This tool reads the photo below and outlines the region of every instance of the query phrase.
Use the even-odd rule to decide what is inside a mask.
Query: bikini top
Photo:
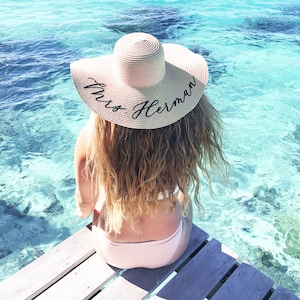
[[[102,206],[104,202],[104,200],[102,200],[106,197],[99,197],[98,202],[97,200],[97,205],[98,207],[102,207]],[[179,191],[179,186],[177,185],[172,193],[175,194],[177,194]],[[164,199],[164,195],[163,193],[159,193],[158,198],[158,200],[162,200]],[[105,194],[103,187],[101,187],[102,196],[104,194]],[[170,191],[166,191],[166,195],[169,196],[171,194]]]
[[[158,200],[163,200],[164,198],[164,194],[163,193],[159,193],[158,198]],[[177,185],[172,193],[175,194],[177,194],[179,191],[179,186]],[[169,196],[170,194],[169,190],[168,192],[167,190],[166,195]]]

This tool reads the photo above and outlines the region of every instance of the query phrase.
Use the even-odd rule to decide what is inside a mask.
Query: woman
[[[204,58],[177,44],[161,44],[154,36],[143,33],[132,33],[123,37],[116,43],[113,54],[95,58],[82,59],[71,64],[71,73],[76,89],[83,100],[92,110],[91,116],[87,124],[78,135],[74,156],[76,187],[76,216],[84,218],[88,217],[93,213],[93,233],[96,250],[107,263],[120,268],[128,268],[141,267],[154,268],[171,264],[183,254],[189,242],[192,223],[192,200],[201,208],[198,196],[200,184],[199,169],[210,180],[210,172],[214,171],[219,172],[226,163],[221,147],[221,122],[218,113],[203,94],[208,80],[208,68]],[[192,199],[187,194],[193,193]]]

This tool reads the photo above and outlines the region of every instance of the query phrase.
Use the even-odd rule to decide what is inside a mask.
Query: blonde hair
[[[195,108],[187,115],[175,123],[159,129],[132,129],[110,123],[93,112],[91,118],[92,131],[86,169],[93,180],[93,188],[98,197],[104,197],[105,203],[103,208],[106,218],[105,222],[107,231],[119,233],[122,225],[123,220],[130,221],[133,227],[135,217],[144,214],[152,215],[162,209],[162,205],[158,198],[161,193],[171,203],[171,207],[175,207],[176,201],[173,192],[177,185],[184,195],[183,213],[189,201],[188,192],[193,191],[193,199],[200,210],[201,208],[199,197],[200,181],[199,168],[206,177],[211,187],[211,172],[223,173],[223,168],[227,163],[222,152],[222,123],[218,112],[209,102],[204,94]],[[105,194],[100,193],[102,188]]]

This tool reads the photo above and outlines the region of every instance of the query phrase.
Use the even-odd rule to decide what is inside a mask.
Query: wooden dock
[[[57,300],[64,299],[119,299],[123,300],[148,299],[181,299],[185,300],[200,299],[225,300],[293,300],[300,299],[281,287],[273,289],[273,281],[249,264],[237,262],[237,256],[216,239],[208,239],[208,234],[197,227],[193,225],[192,235],[188,248],[182,257],[172,265],[156,269],[148,269],[140,268],[124,270],[109,266],[100,259],[93,248],[91,233],[89,226],[82,229],[18,272],[0,283],[0,299],[6,300],[17,299],[52,299]]]

